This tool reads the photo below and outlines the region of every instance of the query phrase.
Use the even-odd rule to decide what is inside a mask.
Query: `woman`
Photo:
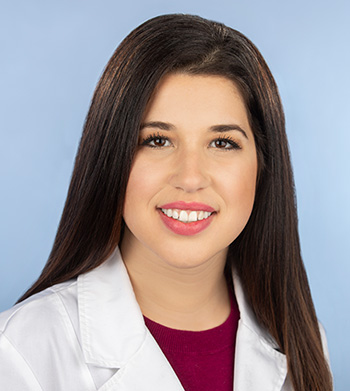
[[[240,33],[223,25],[190,15],[165,15],[149,20],[133,31],[119,46],[109,62],[97,86],[86,121],[64,210],[50,257],[40,277],[14,308],[1,315],[0,366],[2,389],[21,390],[240,390],[332,390],[332,382],[325,354],[325,339],[321,335],[300,253],[293,179],[284,125],[283,111],[275,82],[262,56],[251,42]]]

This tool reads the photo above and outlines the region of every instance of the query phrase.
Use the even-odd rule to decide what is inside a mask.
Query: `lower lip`
[[[168,229],[177,234],[187,236],[191,236],[197,234],[202,231],[206,229],[210,224],[213,218],[214,214],[213,212],[207,219],[199,220],[194,222],[186,223],[176,220],[166,215],[160,210],[158,210],[160,214],[161,219]]]

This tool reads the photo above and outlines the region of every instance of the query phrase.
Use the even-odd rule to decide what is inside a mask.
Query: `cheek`
[[[159,165],[156,165],[148,162],[141,158],[136,157],[131,170],[127,186],[124,210],[132,208],[136,209],[140,207],[144,208],[145,203],[148,203],[156,193],[160,186],[162,175]]]
[[[239,164],[234,166],[234,168],[226,172],[225,178],[223,177],[221,181],[222,185],[223,193],[226,199],[227,207],[234,211],[236,215],[238,214],[243,219],[248,219],[253,207],[255,197],[257,173],[257,164],[255,159],[253,159],[246,164]]]

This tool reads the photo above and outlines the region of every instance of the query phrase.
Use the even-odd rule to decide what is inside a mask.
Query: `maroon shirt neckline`
[[[227,348],[232,345],[235,339],[239,317],[239,309],[234,294],[231,294],[231,310],[227,319],[220,325],[210,329],[200,331],[182,330],[171,328],[160,324],[144,316],[145,324],[157,341],[163,351],[168,351],[189,353],[193,353],[197,354],[202,353],[214,353]]]
[[[146,325],[166,357],[180,381],[183,387],[187,391],[232,391],[234,379],[234,362],[236,335],[238,327],[239,315],[239,309],[234,294],[230,290],[231,296],[231,312],[225,322],[218,326],[211,329],[200,331],[192,331],[175,329],[164,326],[144,317]]]

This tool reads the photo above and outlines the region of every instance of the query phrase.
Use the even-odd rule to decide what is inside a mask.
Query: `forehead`
[[[203,126],[207,126],[222,123],[236,123],[243,127],[249,127],[247,112],[243,98],[236,84],[231,80],[223,76],[203,75],[191,75],[183,73],[175,73],[164,76],[158,84],[148,104],[143,117],[143,121],[165,121],[177,124]]]

